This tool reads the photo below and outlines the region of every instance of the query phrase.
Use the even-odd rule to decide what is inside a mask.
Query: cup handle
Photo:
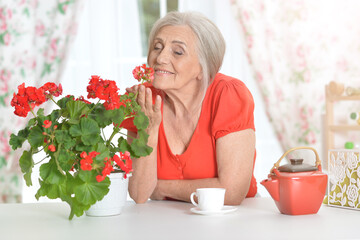
[[[196,195],[196,192],[194,192],[190,195],[190,199],[193,205],[197,206],[199,205],[195,202],[194,198],[194,195]]]

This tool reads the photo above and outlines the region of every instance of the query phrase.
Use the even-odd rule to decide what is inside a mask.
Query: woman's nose
[[[157,59],[156,59],[158,64],[164,64],[169,63],[169,58],[170,60],[169,56],[170,52],[169,54],[169,50],[165,49],[163,49],[159,54],[157,57]]]

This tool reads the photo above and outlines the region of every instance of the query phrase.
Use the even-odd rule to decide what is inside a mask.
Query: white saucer
[[[190,211],[197,214],[206,215],[218,215],[233,212],[237,210],[237,207],[231,206],[224,206],[221,210],[217,211],[207,211],[201,210],[197,207],[191,208]]]

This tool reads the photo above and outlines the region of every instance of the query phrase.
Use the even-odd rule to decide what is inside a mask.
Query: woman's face
[[[153,84],[155,88],[166,90],[177,90],[187,85],[196,83],[197,80],[199,84],[202,78],[202,73],[201,68],[196,51],[196,44],[197,40],[195,35],[189,26],[182,25],[184,26],[166,26],[161,29],[155,37],[154,41],[150,47],[149,64],[155,71]]]

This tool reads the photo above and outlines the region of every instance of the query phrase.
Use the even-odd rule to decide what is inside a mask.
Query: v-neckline
[[[203,108],[205,100],[207,99],[209,90],[212,85],[212,82],[209,87],[207,89],[203,100],[201,104],[201,109],[198,121],[195,128],[193,135],[192,135],[189,143],[188,146],[182,154],[174,154],[168,142],[164,126],[163,111],[163,100],[162,103],[161,109],[162,113],[162,120],[160,126],[161,130],[163,133],[167,148],[168,148],[172,156],[176,156],[180,157],[181,156],[185,156],[189,151],[189,150],[193,144],[192,144],[194,140],[197,136],[200,120],[202,117],[204,113],[204,108]]]

